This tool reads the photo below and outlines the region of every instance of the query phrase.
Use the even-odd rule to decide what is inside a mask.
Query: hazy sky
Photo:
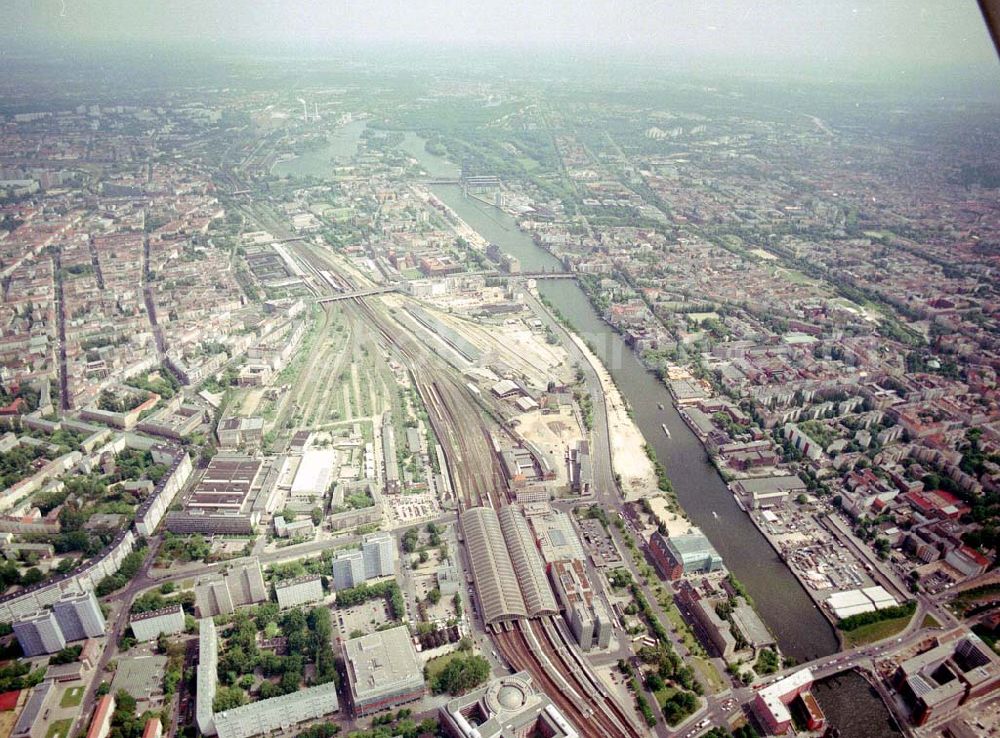
[[[281,48],[334,50],[347,44],[410,44],[436,46],[467,46],[471,44],[532,49],[633,50],[641,54],[733,60],[816,64],[837,67],[981,67],[998,64],[975,0],[0,0],[0,36],[25,41],[202,41],[221,46],[237,45],[251,52]]]

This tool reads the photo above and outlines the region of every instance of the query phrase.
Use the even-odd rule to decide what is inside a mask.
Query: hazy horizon
[[[896,0],[868,3],[840,0],[806,5],[787,0],[763,0],[750,6],[722,0],[679,2],[670,7],[653,0],[586,0],[579,2],[556,0],[539,5],[523,0],[454,3],[441,0],[342,2],[261,0],[250,4],[231,0],[175,0],[171,2],[129,2],[125,0],[7,0],[0,7],[0,37],[4,42],[0,58],[51,47],[102,52],[122,48],[184,47],[214,53],[318,55],[369,49],[391,54],[417,49],[437,51],[480,49],[491,52],[518,51],[531,55],[551,53],[573,56],[658,61],[684,66],[707,64],[734,71],[777,70],[865,76],[947,73],[984,80],[998,78],[997,57],[975,1]]]

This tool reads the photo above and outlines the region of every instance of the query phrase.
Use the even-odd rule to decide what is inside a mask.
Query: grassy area
[[[60,701],[60,706],[64,708],[80,706],[84,695],[84,691],[82,687],[70,687],[64,691]]]
[[[922,622],[921,628],[940,628],[941,626],[940,622],[931,614],[926,614]]]
[[[46,734],[46,738],[67,738],[73,722],[71,718],[67,718],[53,722],[49,727]]]
[[[850,648],[876,642],[890,637],[904,630],[911,620],[911,616],[905,616],[864,625],[850,631],[842,633],[844,640],[844,648]]]
[[[716,693],[723,691],[727,686],[726,682],[712,663],[703,657],[695,656],[692,659],[697,669],[704,678],[711,692]]]
[[[661,706],[671,697],[680,690],[670,686],[665,686],[654,693],[658,703]]]
[[[425,667],[425,675],[427,682],[432,682],[444,669],[450,661],[462,655],[460,651],[454,651],[435,658],[428,661]]]
[[[696,652],[701,649],[689,627],[676,605],[672,604],[668,607],[664,609],[672,627],[677,630],[686,648],[691,652]]]

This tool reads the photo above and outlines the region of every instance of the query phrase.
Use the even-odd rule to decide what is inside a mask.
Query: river
[[[306,151],[292,159],[276,162],[272,168],[272,174],[280,177],[287,176],[311,176],[320,177],[329,176],[332,172],[335,161],[341,164],[347,164],[355,154],[367,124],[364,120],[351,122],[339,128],[328,136],[328,142],[324,146]]]
[[[666,389],[597,313],[575,280],[539,281],[540,292],[569,320],[575,331],[589,342],[610,371],[616,383],[633,408],[638,426],[666,467],[682,506],[717,548],[734,575],[745,584],[757,608],[774,633],[784,654],[804,662],[836,651],[838,644],[831,626],[747,516],[739,509],[727,487],[708,459],[699,440],[679,416]],[[434,194],[487,240],[497,243],[502,250],[517,257],[524,271],[563,271],[559,261],[519,230],[512,218],[493,207],[464,195],[458,186],[440,185],[433,187]],[[847,674],[817,686],[817,695],[832,724],[840,728],[844,738],[889,738],[896,735],[885,707],[859,675]],[[460,170],[455,164],[425,151],[422,138],[409,133],[402,146],[433,177],[455,177]],[[670,429],[670,439],[660,430],[663,423]]]

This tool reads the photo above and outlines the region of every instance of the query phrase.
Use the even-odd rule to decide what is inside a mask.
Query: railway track
[[[374,328],[380,341],[403,359],[425,406],[433,429],[446,449],[446,460],[457,498],[464,509],[478,505],[486,505],[499,509],[510,502],[504,492],[506,485],[485,419],[465,389],[449,376],[450,369],[436,356],[363,298],[355,298],[342,302],[345,307]],[[528,671],[542,689],[587,738],[633,738],[647,734],[603,687],[550,619],[530,621],[523,620],[497,627],[492,635],[498,649],[511,666]],[[307,265],[313,289],[319,293],[335,289],[352,292],[358,288],[342,276],[327,270],[330,265],[306,248],[295,248]]]

